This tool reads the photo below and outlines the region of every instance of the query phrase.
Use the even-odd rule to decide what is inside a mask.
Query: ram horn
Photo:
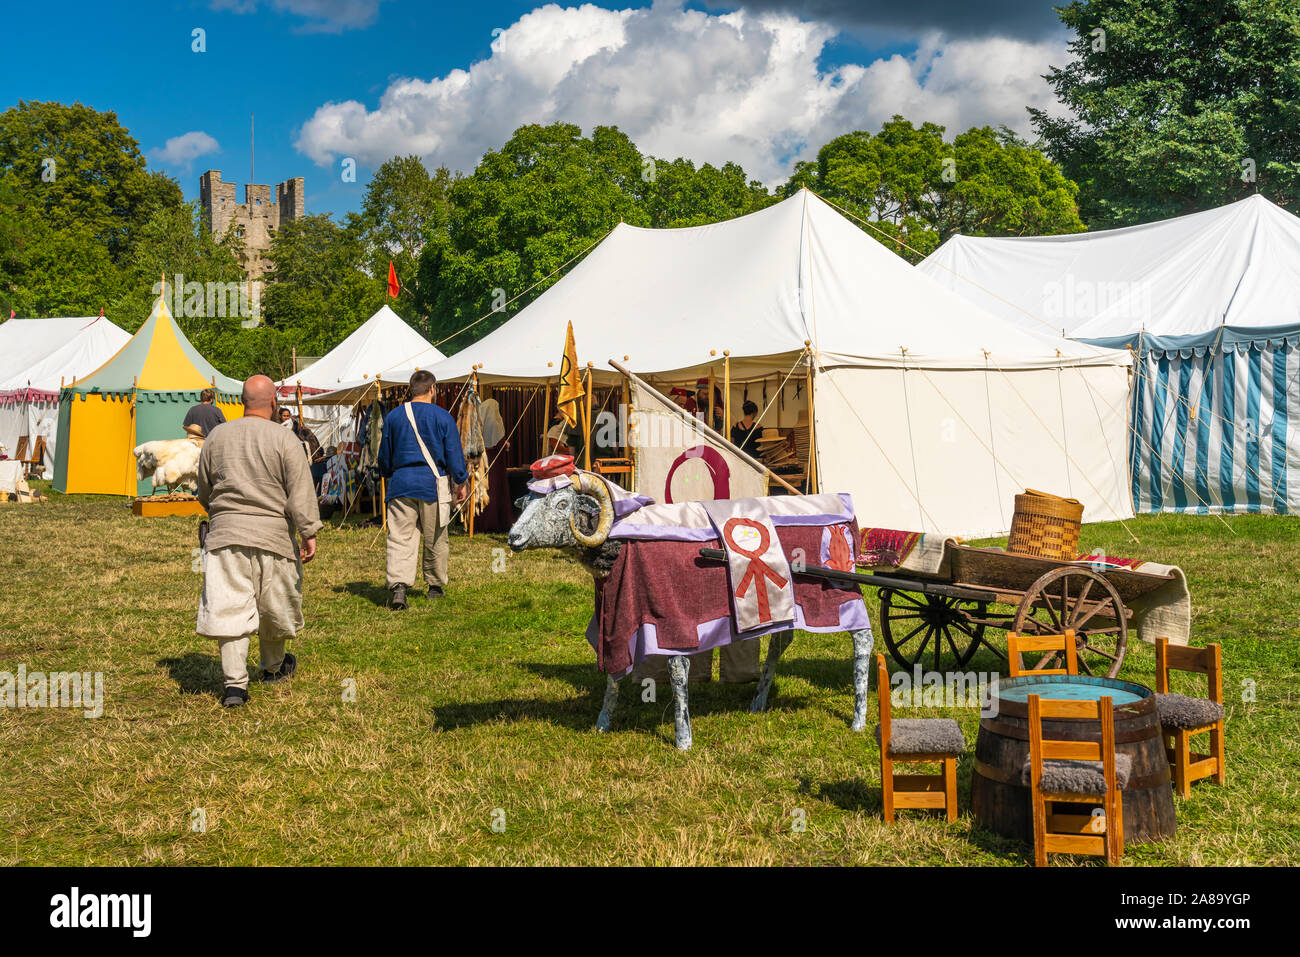
[[[578,529],[575,512],[571,511],[569,517],[569,525],[575,540],[584,547],[595,548],[604,544],[610,533],[614,520],[614,510],[611,495],[603,479],[588,473],[574,471],[572,478],[573,487],[578,494],[590,495],[596,499],[600,508],[599,519],[595,531],[589,535]]]

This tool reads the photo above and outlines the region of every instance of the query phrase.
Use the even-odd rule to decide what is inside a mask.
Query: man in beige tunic
[[[264,375],[250,377],[243,389],[244,416],[215,429],[204,444],[198,463],[198,498],[212,521],[205,541],[204,580],[196,627],[198,634],[218,640],[224,678],[223,707],[247,704],[249,679],[247,661],[251,636],[258,635],[263,681],[276,682],[291,677],[296,669],[296,656],[286,652],[285,643],[305,624],[301,610],[303,565],[315,555],[315,537],[322,524],[308,465],[297,437],[273,422],[276,403],[275,383]]]

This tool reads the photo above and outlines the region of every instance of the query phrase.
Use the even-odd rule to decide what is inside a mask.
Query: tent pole
[[[729,359],[729,350],[724,350],[724,388],[723,392],[724,406],[724,434],[729,435],[732,424],[731,415],[731,383]]]
[[[543,410],[542,457],[551,454],[552,450],[546,447],[550,426],[551,388],[549,380],[545,387],[545,402]]]
[[[707,420],[710,426],[713,424],[715,411],[715,402],[714,398],[715,392],[715,374],[712,366],[710,366],[708,378]]]
[[[585,417],[584,426],[583,449],[584,469],[590,471],[591,464],[590,449],[592,437],[591,422],[592,396],[592,375],[593,363],[589,361],[587,369],[585,403]]]
[[[632,435],[632,412],[629,380],[624,378],[622,386],[622,397],[623,407],[620,421],[624,430],[624,450],[631,469],[629,477],[629,491],[635,492],[637,488],[637,463],[636,450]]]
[[[475,475],[473,470],[469,470],[469,488],[466,500],[466,507],[467,517],[466,521],[468,537],[472,540],[474,536],[474,527],[475,509],[474,504],[475,484]],[[470,390],[477,395],[478,389],[478,375],[475,369],[471,374],[469,381]],[[481,454],[486,457],[486,448]]]
[[[808,478],[808,487],[811,493],[817,493],[819,488],[817,469],[816,439],[814,417],[813,385],[814,381],[813,355],[809,343],[806,341],[807,381],[807,400],[809,439],[809,457],[807,466]]]

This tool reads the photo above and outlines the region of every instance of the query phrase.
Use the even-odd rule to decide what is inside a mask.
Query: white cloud
[[[875,130],[893,114],[947,125],[950,135],[976,125],[1003,125],[1028,133],[1027,104],[1054,110],[1056,102],[1041,74],[1067,60],[1065,46],[1055,41],[1031,42],[1001,37],[947,41],[940,35],[927,36],[914,54],[821,70],[817,61],[838,30],[830,25],[774,13],[712,15],[667,3],[644,9],[613,11],[587,4],[569,9],[549,4],[524,15],[495,39],[489,58],[433,79],[402,78],[392,81],[373,110],[357,100],[323,104],[299,131],[295,146],[323,167],[346,155],[372,168],[395,155],[415,153],[431,164],[471,170],[485,150],[499,146],[522,123],[564,121],[582,126],[617,125],[644,151],[669,159],[681,155],[703,162],[739,161],[748,173],[772,185],[788,177],[794,159],[809,157],[831,137],[856,129]]]
[[[163,147],[156,147],[148,151],[146,155],[149,160],[171,167],[180,167],[189,172],[195,159],[201,156],[217,152],[221,150],[218,141],[204,131],[190,131],[179,136],[168,139]]]

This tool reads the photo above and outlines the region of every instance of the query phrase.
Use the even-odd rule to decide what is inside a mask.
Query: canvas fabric
[[[234,545],[210,549],[203,556],[204,578],[196,625],[197,634],[214,638],[236,638],[256,634],[269,640],[281,640],[294,637],[304,625],[302,609],[302,564],[297,558],[290,559],[266,550],[250,547]]]
[[[415,419],[412,403],[408,402],[404,404],[405,414],[426,464],[434,474],[437,486],[437,525],[444,530],[450,523],[451,513],[451,494],[449,478],[441,473],[422,436]]]
[[[218,639],[219,651],[223,673],[224,687],[236,687],[247,690],[249,683],[247,660],[252,636],[245,635],[240,637]],[[263,638],[259,637],[259,662],[262,669],[268,672],[278,671],[285,658],[286,641],[282,640]]]
[[[441,519],[444,511],[441,502],[437,503],[408,498],[400,498],[387,501],[387,521],[386,570],[388,588],[400,584],[410,587],[414,584],[418,562],[421,566],[426,584],[445,588],[448,582],[449,544],[448,524]]]
[[[729,573],[732,610],[738,632],[746,632],[755,628],[794,621],[794,604],[791,572],[775,528],[760,500],[751,498],[734,501],[710,501],[701,503],[711,521],[726,554]]]

